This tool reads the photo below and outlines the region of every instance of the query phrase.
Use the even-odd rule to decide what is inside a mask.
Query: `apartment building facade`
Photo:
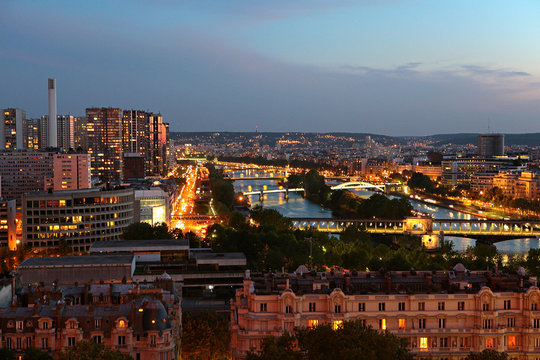
[[[260,349],[261,340],[267,336],[279,336],[285,331],[292,332],[297,327],[312,327],[326,323],[337,329],[344,321],[358,319],[366,325],[382,331],[387,330],[408,340],[409,350],[418,358],[441,359],[464,359],[469,353],[490,349],[507,352],[511,359],[540,359],[540,291],[536,285],[536,279],[525,275],[467,271],[462,265],[458,264],[458,268],[448,272],[406,272],[341,274],[313,273],[290,275],[267,275],[246,276],[243,288],[239,289],[231,304],[232,351],[234,359],[242,359],[250,349]]]
[[[93,189],[66,191],[43,191],[24,194],[22,204],[23,240],[24,244],[36,249],[53,248],[58,246],[60,240],[64,240],[76,252],[86,252],[94,241],[119,240],[125,228],[136,221],[134,189],[103,190],[96,187]]]

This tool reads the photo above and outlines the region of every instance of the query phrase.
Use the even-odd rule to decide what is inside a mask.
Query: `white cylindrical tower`
[[[58,147],[57,126],[57,112],[56,89],[56,79],[48,79],[48,86],[49,104],[48,131],[48,142],[47,146],[50,147],[54,147],[54,148]]]

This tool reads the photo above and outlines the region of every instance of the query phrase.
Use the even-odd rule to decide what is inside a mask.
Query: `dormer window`
[[[127,323],[124,319],[120,319],[118,322],[118,326],[119,328],[123,328],[127,327]]]
[[[78,328],[77,323],[76,321],[72,320],[68,322],[68,328],[71,329],[76,329]]]

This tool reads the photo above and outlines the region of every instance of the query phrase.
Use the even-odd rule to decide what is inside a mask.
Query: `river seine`
[[[304,199],[300,194],[290,193],[287,201],[283,193],[264,194],[264,199],[261,204],[265,207],[274,209],[278,211],[283,215],[287,217],[326,218],[333,218],[332,211]],[[412,206],[419,211],[430,214],[437,219],[476,219],[472,215],[424,203],[410,199]],[[539,248],[539,239],[535,238],[509,240],[497,243],[496,246],[499,252],[505,254],[526,254],[530,248]],[[244,192],[277,189],[280,187],[275,180],[234,180],[235,192]],[[458,251],[463,251],[469,246],[474,246],[475,240],[467,238],[451,237],[445,237],[445,240],[450,240],[454,245],[454,249]],[[355,193],[363,197],[369,197],[373,192],[362,190],[354,190]],[[249,198],[252,206],[259,204],[259,195],[251,195]],[[249,173],[235,172],[233,177],[252,176],[256,173],[249,171]]]

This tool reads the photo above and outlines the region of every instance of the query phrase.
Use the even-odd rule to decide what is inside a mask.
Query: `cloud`
[[[506,69],[489,68],[489,67],[477,65],[462,65],[461,68],[466,72],[475,75],[482,75],[482,76],[486,75],[496,77],[508,78],[509,77],[528,77],[532,75],[528,72],[520,71],[514,71]]]

